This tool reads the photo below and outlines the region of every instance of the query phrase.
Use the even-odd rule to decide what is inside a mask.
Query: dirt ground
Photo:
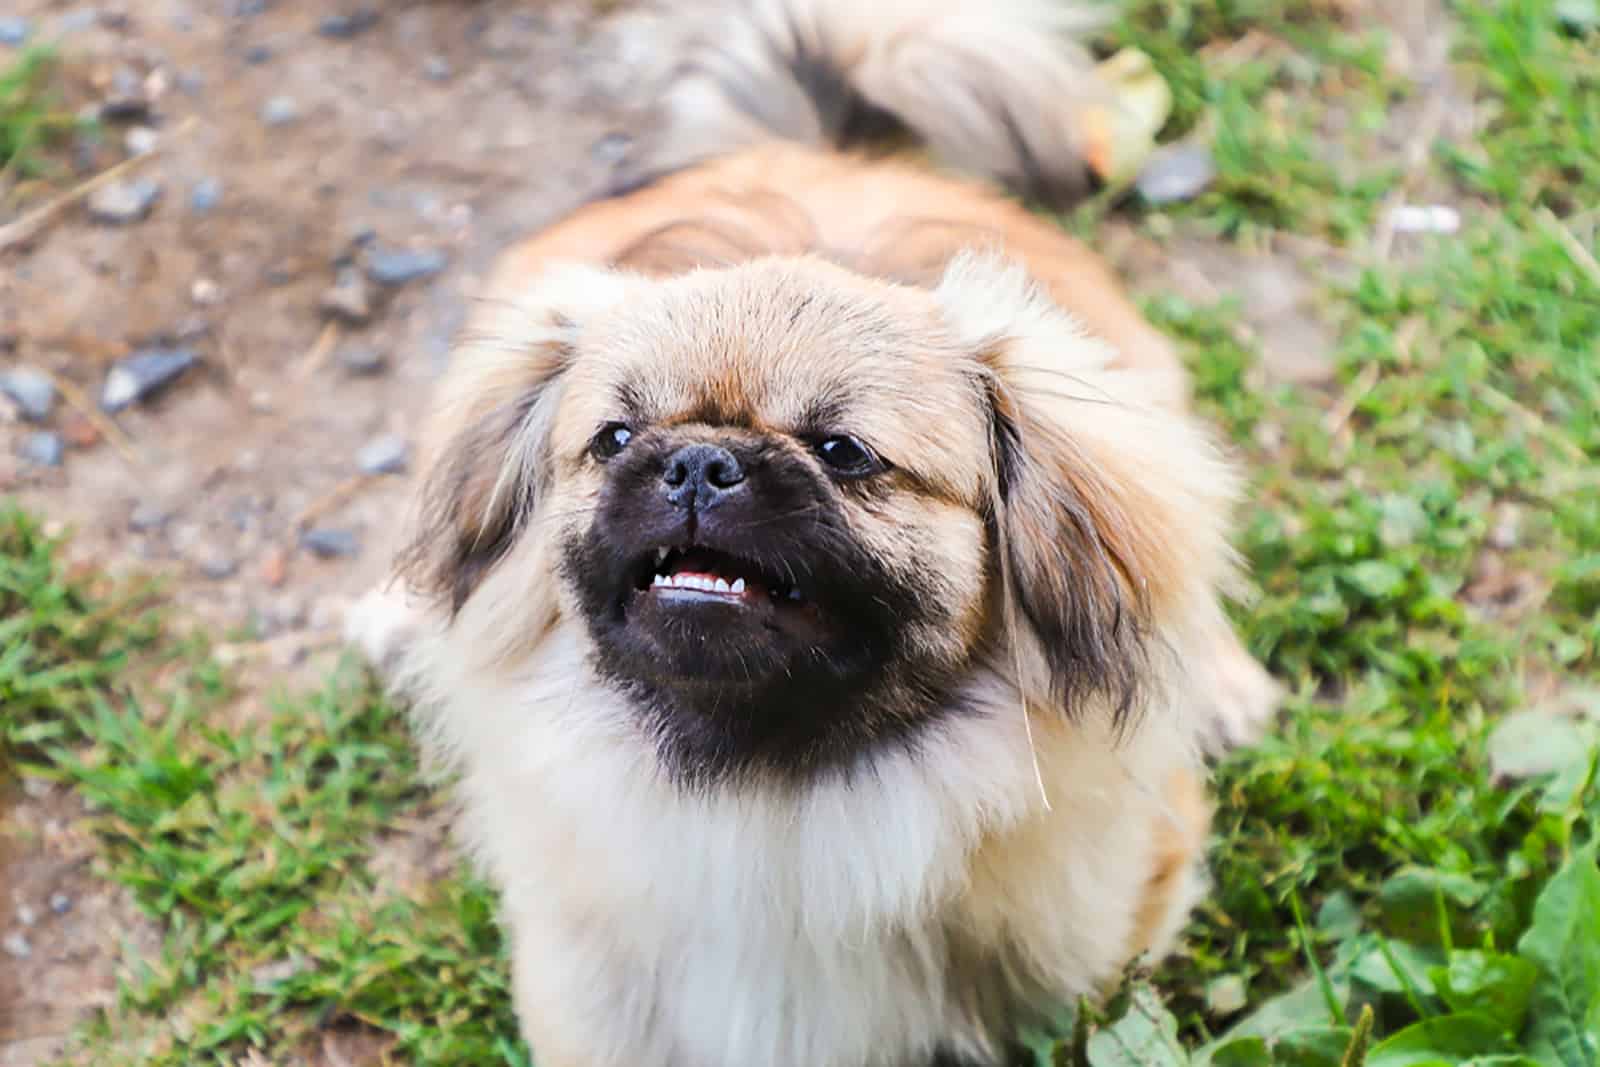
[[[247,680],[241,715],[274,686],[291,685],[335,653],[341,604],[381,577],[408,482],[404,474],[360,475],[358,454],[377,437],[413,438],[419,409],[477,280],[496,250],[601,190],[641,107],[626,38],[594,33],[583,5],[505,0],[393,0],[367,8],[308,0],[128,0],[119,8],[27,0],[8,5],[63,48],[79,106],[136,97],[74,161],[83,177],[120,161],[153,135],[157,153],[131,175],[160,182],[161,196],[145,220],[111,226],[76,207],[26,247],[0,250],[0,366],[43,369],[63,384],[43,425],[0,410],[0,491],[75,533],[72,553],[113,570],[164,574],[183,613],[214,633]],[[0,1005],[0,1067],[44,1063],[86,1011],[114,996],[118,961],[160,944],[119,893],[91,878],[92,842],[77,828],[73,798],[35,782],[0,821],[0,861],[9,877],[0,906]],[[1312,309],[1313,279],[1333,264],[1319,247],[1285,247],[1252,255],[1194,236],[1161,245],[1114,225],[1103,244],[1141,288],[1166,288],[1200,300],[1240,292],[1267,351],[1269,374],[1308,383],[1327,382],[1331,334]],[[166,389],[108,420],[92,412],[112,362],[150,344],[192,348],[200,362]],[[444,254],[443,271],[390,289],[365,282],[371,315],[361,324],[329,317],[323,296],[374,253],[403,249]],[[67,446],[60,466],[42,466],[20,456],[38,431],[57,433]],[[325,558],[304,545],[308,529],[335,551]],[[1413,41],[1435,38],[1424,23]]]

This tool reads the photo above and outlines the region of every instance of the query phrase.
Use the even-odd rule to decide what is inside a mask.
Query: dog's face
[[[1030,367],[990,312],[953,309],[948,285],[935,292],[878,283],[819,262],[771,261],[659,281],[575,268],[490,311],[448,378],[413,575],[492,642],[509,649],[553,626],[582,626],[598,678],[619,692],[671,772],[690,782],[754,775],[794,778],[854,764],[882,744],[907,744],[963,707],[962,684],[995,657],[1042,661],[1051,700],[1131,706],[1153,603],[1147,569],[1166,565],[1128,515],[1125,489],[1090,448],[1023,395],[1028,388],[1070,394],[1103,370],[1107,353],[1065,327],[1061,368]],[[1040,312],[1012,280],[1009,293],[1021,320]]]

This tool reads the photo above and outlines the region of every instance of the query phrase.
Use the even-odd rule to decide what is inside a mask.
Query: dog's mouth
[[[687,547],[661,547],[643,557],[637,565],[633,587],[636,594],[664,603],[723,603],[733,606],[753,607],[766,605],[782,608],[805,607],[809,600],[790,575],[780,574],[756,561],[704,546],[695,545]]]

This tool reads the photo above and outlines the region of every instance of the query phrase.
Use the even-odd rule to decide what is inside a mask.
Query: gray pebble
[[[36,911],[30,906],[24,904],[18,906],[16,910],[17,920],[25,927],[32,927],[37,923],[38,915]]]
[[[0,392],[11,398],[19,407],[24,417],[38,422],[47,419],[52,411],[55,400],[55,387],[49,376],[37,370],[27,367],[17,367],[0,374]]]
[[[190,208],[197,213],[205,214],[215,209],[220,202],[223,194],[223,184],[218,178],[202,178],[195,183],[190,192]]]
[[[359,271],[349,268],[339,270],[335,284],[322,294],[319,305],[325,314],[353,325],[361,325],[370,320],[372,313],[372,300],[368,284]]]
[[[72,898],[63,892],[56,892],[49,897],[49,906],[52,912],[57,915],[63,915],[70,911],[73,905]]]
[[[299,117],[298,105],[293,98],[279,95],[268,99],[262,107],[260,114],[261,119],[267,126],[282,126],[295,122]]]
[[[12,47],[19,47],[26,43],[32,31],[32,25],[28,20],[19,16],[0,16],[0,44]]]
[[[119,67],[113,74],[109,94],[100,104],[98,109],[101,119],[116,121],[138,120],[147,117],[150,111],[150,101],[145,91],[144,79],[131,67]]]
[[[243,57],[246,62],[252,65],[261,65],[270,61],[274,55],[270,46],[263,44],[255,44],[248,47],[245,51]]]
[[[379,12],[372,8],[359,8],[351,12],[328,15],[321,20],[318,27],[318,33],[326,38],[347,39],[358,35],[369,29],[379,21]]]
[[[157,147],[159,143],[159,136],[156,131],[148,127],[138,126],[128,130],[124,136],[124,144],[129,156],[143,156],[152,153]]]
[[[446,81],[451,77],[453,72],[450,63],[444,57],[436,55],[430,55],[423,60],[422,70],[424,77],[431,81],[440,82]]]
[[[373,439],[361,448],[357,455],[357,465],[361,473],[371,475],[402,473],[408,465],[410,449],[406,440],[399,435],[387,434]]]
[[[348,345],[340,349],[336,356],[338,363],[349,373],[356,376],[368,376],[377,374],[383,371],[387,362],[384,353],[375,347],[364,345]]]
[[[24,458],[40,466],[51,467],[61,466],[64,456],[65,448],[62,438],[53,432],[42,431],[30,434],[23,443],[22,453]]]
[[[129,518],[129,527],[138,532],[146,532],[158,529],[166,524],[171,514],[169,510],[157,504],[146,502],[135,506]]]
[[[95,190],[87,199],[87,208],[92,219],[109,224],[126,224],[143,220],[151,213],[163,193],[160,182],[148,177],[114,182]]]
[[[98,12],[92,8],[85,8],[65,13],[56,20],[56,32],[60,35],[66,35],[93,27],[98,18]]]
[[[235,0],[232,6],[232,14],[236,17],[253,17],[266,11],[270,5],[270,0]]]
[[[1165,204],[1191,200],[1210,186],[1217,176],[1216,164],[1208,146],[1196,143],[1180,143],[1161,148],[1150,157],[1137,178],[1136,187],[1145,201],[1152,204]]]
[[[30,958],[32,954],[32,947],[25,935],[19,931],[14,931],[0,941],[0,947],[9,955],[19,960],[25,960]]]
[[[159,391],[191,368],[199,359],[192,349],[178,348],[150,348],[138,351],[115,364],[107,376],[101,394],[100,405],[106,412],[116,412]]]
[[[222,580],[230,577],[238,571],[238,562],[230,556],[218,553],[208,553],[201,558],[198,563],[198,568],[205,577],[212,580]]]
[[[398,286],[435,275],[444,270],[449,260],[443,251],[428,249],[386,249],[381,247],[372,249],[367,253],[365,265],[367,276],[379,284],[387,286]]]
[[[309,529],[301,536],[301,542],[304,547],[315,555],[323,559],[352,556],[359,551],[359,543],[354,533],[346,529],[326,527]]]

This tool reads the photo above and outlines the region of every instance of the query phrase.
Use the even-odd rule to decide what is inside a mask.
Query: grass
[[[1197,913],[1181,957],[1039,1044],[1042,1064],[1487,1064],[1577,1067],[1600,1049],[1600,787],[1600,272],[1593,268],[1600,199],[1600,33],[1562,21],[1555,0],[1463,0],[1452,8],[1457,75],[1483,117],[1476,141],[1433,145],[1420,184],[1447,192],[1467,221],[1459,234],[1411,242],[1392,260],[1373,255],[1371,236],[1403,170],[1370,136],[1388,109],[1417,102],[1387,70],[1382,36],[1335,26],[1330,5],[1239,0],[1142,0],[1105,43],[1145,47],[1175,87],[1178,107],[1167,135],[1213,130],[1219,181],[1196,201],[1156,211],[1132,202],[1091,201],[1066,222],[1090,230],[1114,212],[1148,234],[1203,234],[1256,249],[1283,231],[1324,244],[1355,266],[1331,279],[1321,304],[1338,339],[1329,386],[1264,386],[1241,307],[1157,296],[1147,310],[1187,348],[1204,410],[1231,436],[1256,473],[1240,539],[1258,590],[1237,617],[1252,647],[1292,689],[1287,713],[1270,738],[1220,763],[1212,895]],[[395,712],[355,674],[340,672],[320,691],[288,698],[251,728],[222,730],[227,681],[200,646],[155,656],[155,621],[124,622],[140,596],[63,573],[50,541],[22,515],[0,519],[0,738],[24,771],[73,783],[101,840],[101,874],[122,883],[165,933],[163,952],[131,969],[116,1006],[79,1033],[73,1063],[235,1063],[252,1047],[286,1061],[338,1028],[368,1034],[401,1063],[527,1063],[507,1007],[505,966],[487,892],[462,875],[412,888],[374,875],[373,850],[436,812],[440,794],[419,770]]]
[[[79,125],[79,120],[60,109],[56,90],[57,56],[53,49],[38,44],[28,47],[0,71],[0,186],[11,177],[29,179],[49,172],[45,152],[62,133]]]

